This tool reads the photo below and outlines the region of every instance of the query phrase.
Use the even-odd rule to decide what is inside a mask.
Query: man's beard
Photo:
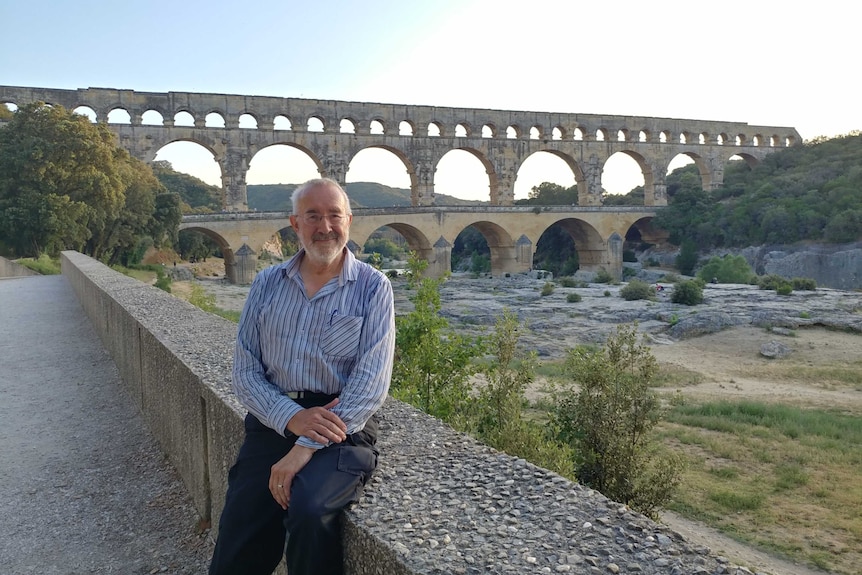
[[[325,265],[333,263],[339,256],[342,252],[346,242],[345,238],[334,233],[328,234],[316,234],[312,236],[312,240],[309,245],[305,247],[306,255],[314,262],[318,264]],[[317,240],[330,240],[328,241],[315,241]]]

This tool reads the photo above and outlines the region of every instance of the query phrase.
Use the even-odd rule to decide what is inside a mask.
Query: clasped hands
[[[297,436],[303,436],[320,443],[339,443],[346,438],[346,424],[335,414],[331,410],[340,401],[336,398],[324,406],[304,409],[292,417],[287,424],[287,430]],[[290,490],[293,479],[296,475],[308,462],[317,450],[299,445],[294,445],[287,455],[272,466],[269,484],[269,489],[277,503],[285,510],[289,507]]]

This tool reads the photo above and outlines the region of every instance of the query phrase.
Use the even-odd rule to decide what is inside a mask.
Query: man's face
[[[291,223],[299,239],[306,251],[306,256],[316,263],[325,265],[333,263],[341,254],[349,238],[349,229],[353,216],[348,214],[343,195],[329,185],[318,185],[306,192],[299,200],[295,210],[296,214],[290,216]]]

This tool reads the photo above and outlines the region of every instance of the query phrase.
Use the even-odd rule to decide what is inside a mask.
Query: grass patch
[[[61,267],[59,258],[50,258],[47,254],[43,254],[36,258],[22,258],[14,261],[19,264],[25,267],[43,275],[57,275],[61,273]]]
[[[653,387],[664,387],[675,388],[696,385],[702,383],[705,379],[701,373],[676,364],[660,364],[658,371],[653,380]]]
[[[862,484],[862,418],[829,411],[747,401],[694,403],[672,405],[657,432],[665,444],[684,456],[687,463],[683,481],[669,508],[690,518],[698,519],[736,539],[791,560],[842,574],[857,573],[862,561]]]

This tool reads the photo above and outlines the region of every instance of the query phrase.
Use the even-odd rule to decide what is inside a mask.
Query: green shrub
[[[778,295],[788,295],[792,293],[793,289],[792,285],[790,283],[786,283],[779,286],[776,290]]]
[[[633,277],[637,275],[637,270],[633,268],[627,267],[623,267],[622,274],[624,280],[626,280]]]
[[[811,278],[806,278],[796,277],[791,279],[791,283],[794,290],[803,291],[807,290],[812,291],[816,290],[817,285],[815,280]]]
[[[691,275],[699,260],[697,244],[690,240],[684,240],[681,245],[680,251],[675,260],[676,267],[683,275]]]
[[[613,276],[605,268],[601,268],[596,274],[594,278],[594,283],[601,283],[608,284],[613,282],[614,280]]]
[[[573,292],[568,294],[566,300],[570,303],[576,303],[582,301],[582,296],[577,293]]]
[[[581,287],[581,282],[571,277],[563,277],[559,278],[559,282],[562,287],[572,288],[577,287]]]
[[[781,295],[787,295],[793,291],[793,285],[788,279],[776,274],[772,274],[760,277],[758,280],[758,288],[764,290],[774,290]]]
[[[726,255],[722,257],[713,257],[699,270],[697,276],[705,282],[709,282],[715,279],[720,283],[748,283],[751,277],[754,273],[746,259],[742,256]]]
[[[541,296],[546,296],[550,295],[554,292],[555,288],[555,284],[551,282],[546,282],[543,286],[541,292]]]
[[[626,504],[647,515],[655,517],[659,509],[669,501],[681,478],[682,466],[680,457],[659,451],[658,446],[650,437],[650,431],[661,418],[660,400],[649,388],[658,371],[658,363],[647,346],[638,341],[636,326],[629,327],[621,326],[601,350],[579,347],[569,351],[564,372],[570,379],[570,385],[561,390],[552,419],[560,440],[570,445],[575,455],[575,472],[579,481],[601,492],[610,499]]]
[[[674,289],[671,298],[671,302],[691,306],[703,303],[703,284],[697,280],[686,280],[674,284]]]
[[[605,297],[609,297],[611,296],[611,292],[609,290],[605,290],[603,293],[604,298]]]
[[[625,286],[620,291],[620,296],[624,299],[628,301],[650,299],[654,299],[655,295],[655,290],[651,285],[641,280],[633,279]]]

